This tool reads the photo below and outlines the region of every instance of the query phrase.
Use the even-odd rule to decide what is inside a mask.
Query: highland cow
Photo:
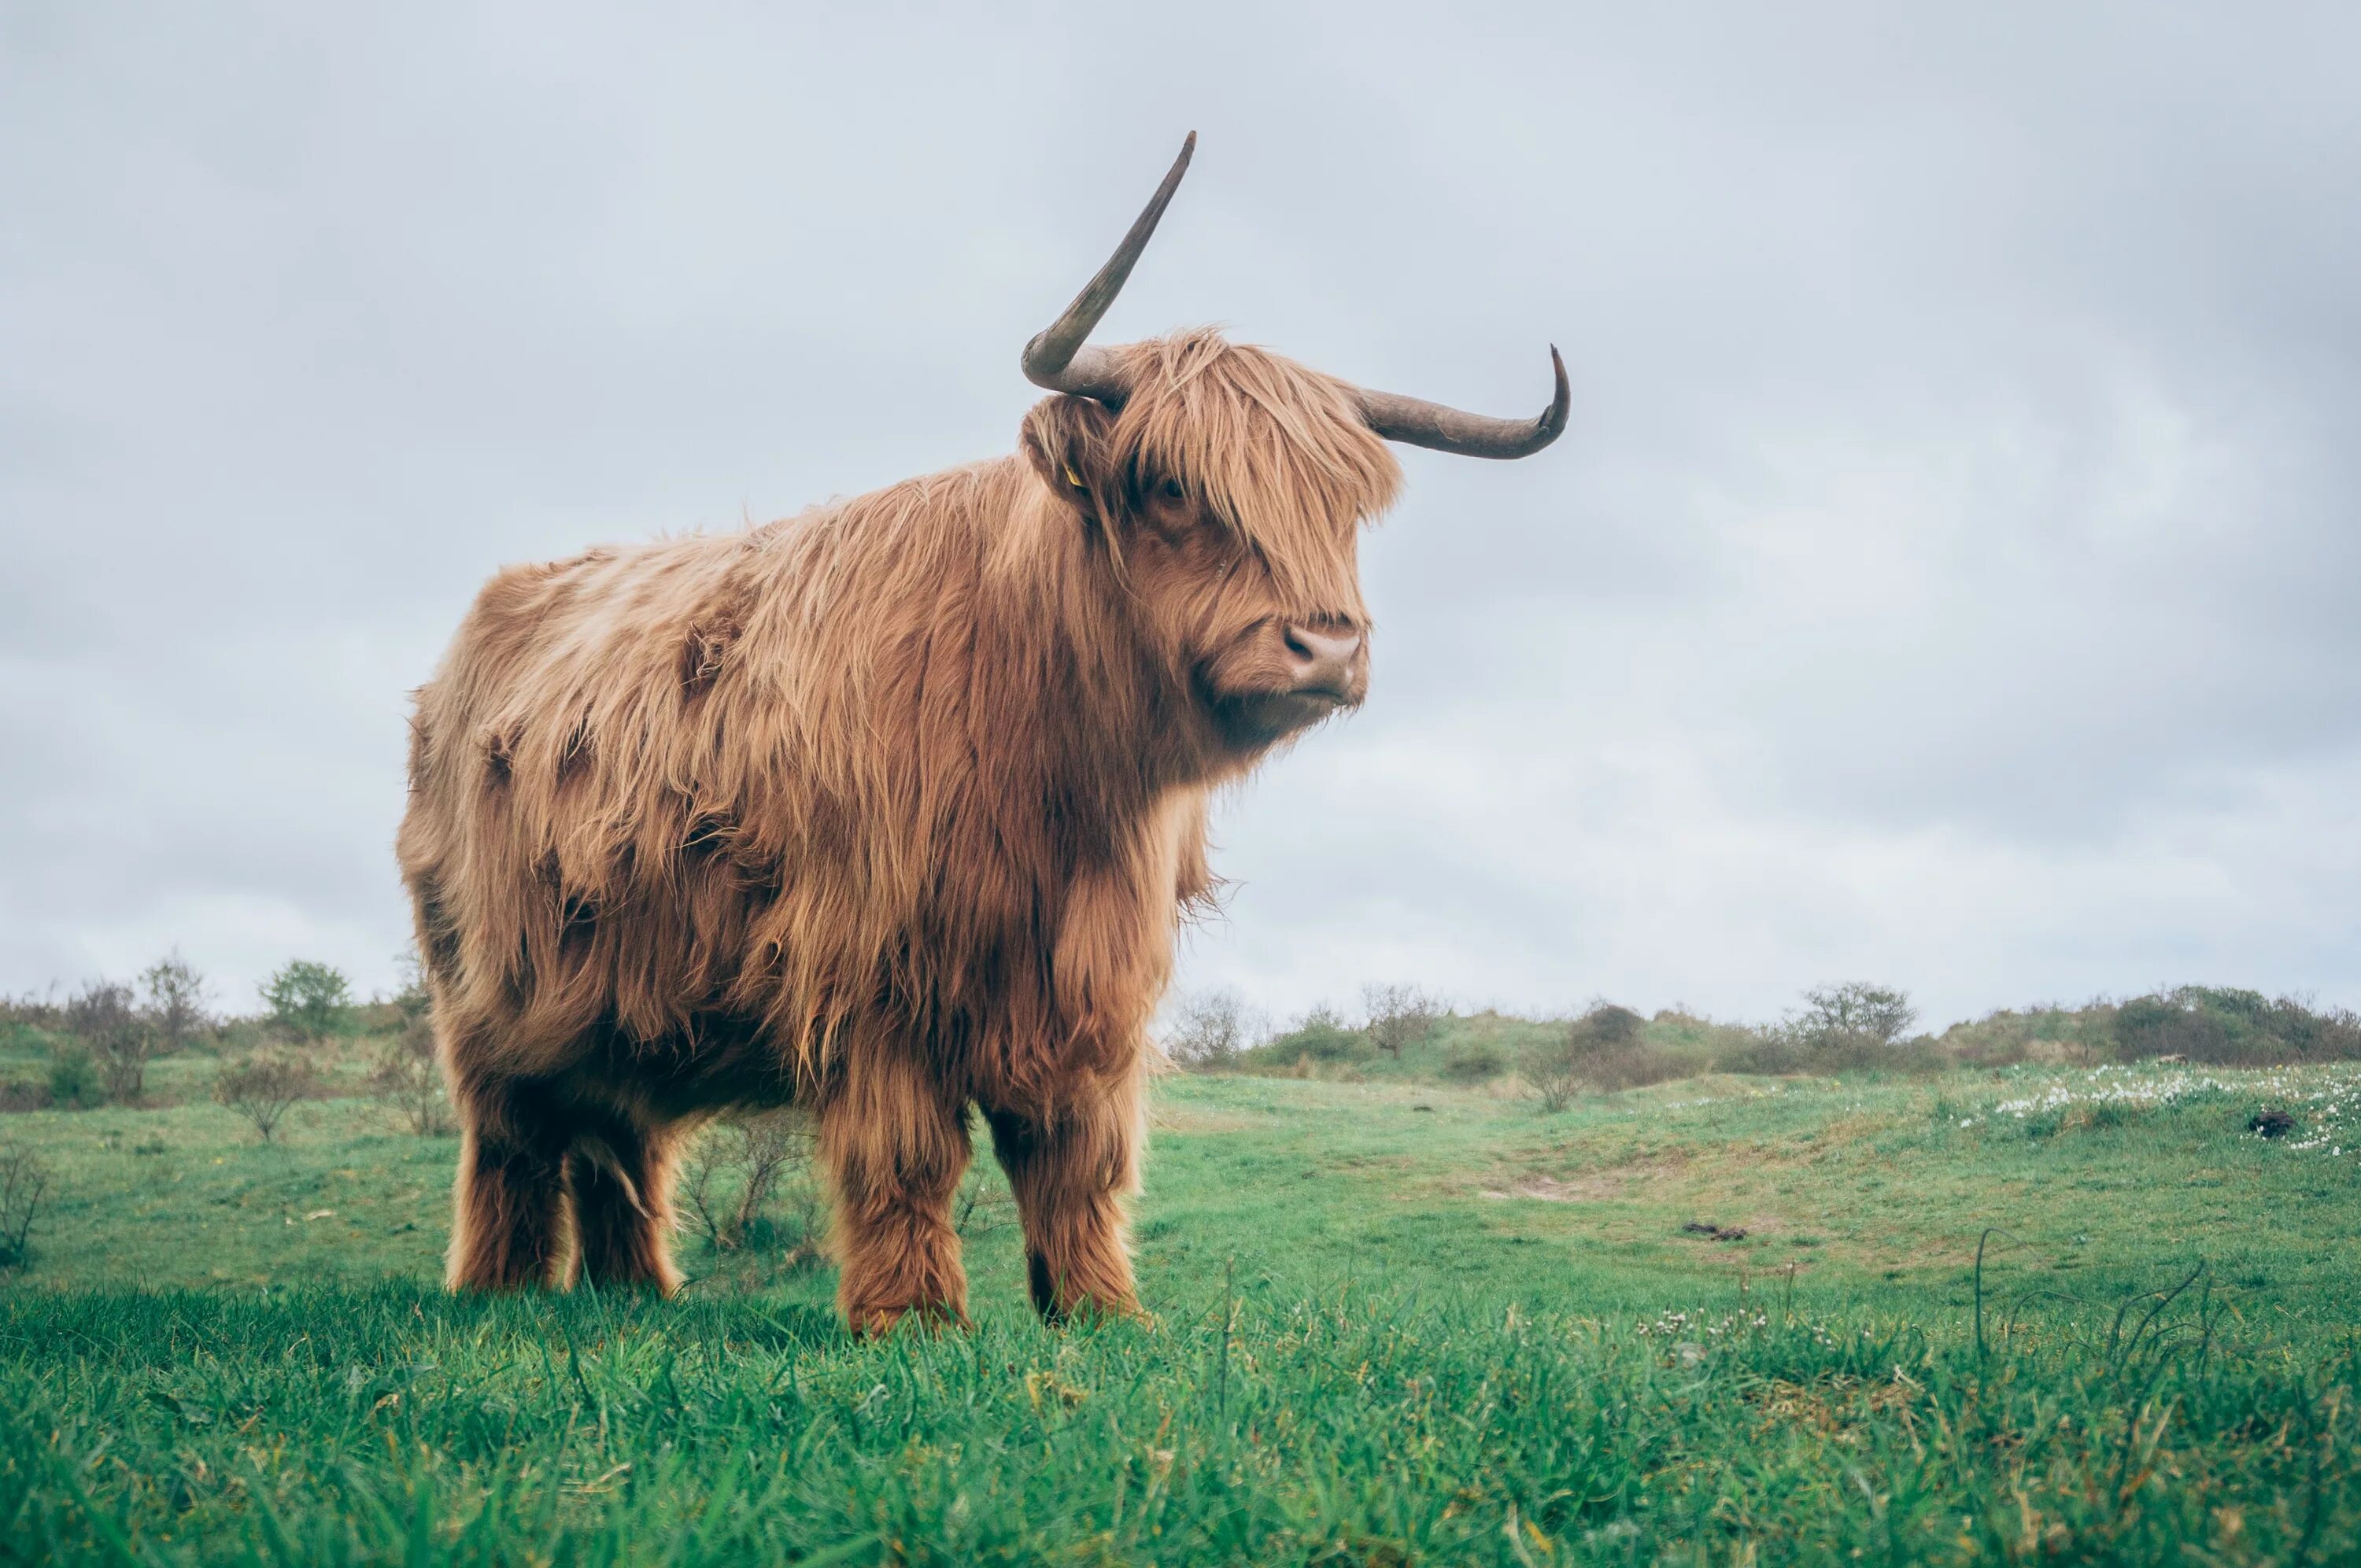
[[[1551,407],[1532,421],[1491,420],[1355,386],[1203,330],[1108,348],[1083,342],[1126,278],[1188,165],[1194,136],[1112,259],[1022,357],[1027,377],[1052,393],[1024,418],[1020,454],[939,473],[731,535],[683,538],[500,571],[483,590],[415,708],[399,861],[412,900],[444,1067],[463,1127],[448,1275],[453,1288],[637,1282],[672,1289],[669,1194],[683,1135],[724,1108],[793,1103],[811,1111],[833,1197],[840,1306],[856,1331],[878,1332],[907,1314],[965,1321],[965,1281],[949,1208],[980,1109],[1017,1202],[1035,1307],[1046,1317],[1137,1310],[1124,1209],[1139,1179],[1148,1021],[1167,981],[1179,921],[1207,897],[1206,797],[1305,729],[1364,698],[1368,621],[1356,577],[1356,531],[1389,505],[1400,478],[1387,440],[1496,458],[1537,452],[1564,428],[1569,398],[1562,362]]]

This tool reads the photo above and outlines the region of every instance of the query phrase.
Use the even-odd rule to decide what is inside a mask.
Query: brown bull
[[[672,1174],[683,1133],[723,1107],[795,1103],[811,1110],[835,1193],[840,1305],[855,1328],[878,1331],[909,1312],[963,1319],[966,1288],[948,1203],[970,1157],[970,1107],[981,1108],[1020,1209],[1034,1303],[1046,1315],[1136,1310],[1123,1205],[1138,1182],[1147,1036],[1183,911],[1206,896],[1205,800],[1288,738],[1365,696],[1367,622],[1355,565],[1357,528],[1388,507],[1400,480],[1387,439],[1498,458],[1536,452],[1564,427],[1567,382],[1534,421],[1496,421],[1356,387],[1204,331],[1109,348],[1083,343],[1128,274],[1187,165],[1194,136],[1113,259],[1023,357],[1027,377],[1054,392],[1025,417],[1019,455],[935,474],[734,535],[680,539],[501,571],[480,594],[436,676],[418,693],[400,860],[413,904],[445,1069],[464,1125],[448,1274],[454,1288],[678,1281],[666,1253]]]

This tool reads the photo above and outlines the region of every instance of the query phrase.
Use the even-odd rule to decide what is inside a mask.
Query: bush
[[[49,1180],[47,1168],[31,1150],[13,1143],[0,1143],[0,1275],[26,1267],[32,1256],[30,1238]]]
[[[2361,1056],[2361,1018],[2340,1008],[2318,1013],[2303,999],[2285,996],[2273,1001],[2249,990],[2191,985],[2127,1000],[2115,1008],[2112,1030],[2116,1052],[2123,1060],[2170,1056],[2213,1065],[2258,1065],[2320,1060],[2351,1059]]]
[[[351,1002],[349,983],[342,973],[327,964],[297,959],[275,972],[260,990],[271,1022],[283,1036],[298,1041],[316,1040],[336,1028],[345,1021]]]
[[[2271,1031],[2297,1060],[2348,1060],[2361,1058],[2361,1015],[2339,1007],[2323,1013],[2314,1011],[2307,999],[2282,996],[2271,1004]]]
[[[423,964],[416,948],[412,946],[395,955],[395,963],[400,983],[390,1001],[404,1020],[427,1016],[432,1007],[432,995],[427,985]]]
[[[1659,1010],[1650,1022],[1650,1037],[1689,1064],[1691,1070],[1743,1070],[1731,1064],[1756,1042],[1759,1031],[1750,1025],[1719,1022],[1687,1011],[1683,1005]]]
[[[419,1137],[439,1137],[456,1132],[456,1119],[445,1092],[430,1019],[420,1015],[408,1018],[384,1041],[367,1082],[368,1092],[383,1106],[398,1126]]]
[[[1576,1070],[1594,1089],[1606,1093],[1672,1080],[1685,1075],[1685,1064],[1645,1036],[1643,1021],[1636,1012],[1610,1003],[1600,1003],[1568,1026],[1568,1045]]]
[[[1780,1024],[1764,1026],[1729,1048],[1719,1063],[1726,1070],[1769,1075],[1868,1070],[1933,1071],[1948,1064],[1929,1040],[1905,1041],[1901,1036],[1918,1016],[1905,992],[1861,982],[1806,990],[1803,1006]]]
[[[130,986],[102,981],[87,982],[69,1002],[64,1012],[67,1030],[89,1051],[103,1080],[105,1096],[120,1101],[136,1100],[144,1091],[144,1068],[155,1050],[155,1035],[136,1009]]]
[[[60,1044],[53,1053],[47,1088],[49,1105],[62,1109],[91,1109],[104,1104],[107,1097],[101,1070],[90,1049],[77,1043]]]
[[[1364,1003],[1368,1016],[1364,1034],[1372,1047],[1399,1061],[1406,1047],[1426,1043],[1445,1014],[1441,1003],[1416,988],[1400,983],[1365,987]]]
[[[224,1067],[217,1076],[214,1090],[215,1101],[249,1121],[264,1143],[273,1142],[277,1127],[294,1104],[319,1092],[318,1078],[309,1062],[280,1055],[258,1055],[238,1065]]]
[[[445,1091],[437,1055],[431,1014],[432,1001],[414,952],[401,955],[397,960],[402,982],[390,1002],[396,1025],[380,1046],[366,1091],[383,1106],[397,1127],[421,1137],[445,1136],[456,1131],[456,1118]]]
[[[2114,1030],[2120,1055],[2125,1059],[2178,1055],[2208,1061],[2219,1060],[2227,1051],[2230,1035],[2222,1019],[2208,1013],[2191,993],[2194,988],[2183,988],[2169,993],[2131,998],[2117,1007]]]
[[[1587,1087],[1566,1039],[1563,1036],[1538,1042],[1527,1047],[1520,1065],[1521,1075],[1541,1102],[1544,1113],[1554,1114],[1563,1111]]]
[[[1367,1036],[1345,1025],[1333,1009],[1322,1004],[1312,1009],[1294,1028],[1273,1039],[1264,1049],[1269,1056],[1285,1062],[1308,1058],[1314,1063],[1330,1064],[1365,1058],[1373,1051]]]
[[[715,1250],[721,1251],[777,1240],[797,1259],[818,1258],[820,1230],[818,1191],[813,1170],[816,1135],[808,1116],[793,1109],[736,1116],[707,1129],[697,1139],[683,1167],[680,1193],[691,1217]],[[793,1201],[789,1224],[778,1225],[766,1212],[773,1198],[783,1193]]]
[[[1688,1070],[1682,1061],[1647,1038],[1645,1020],[1631,1009],[1601,1001],[1580,1016],[1562,1024],[1554,1036],[1528,1047],[1520,1068],[1549,1111],[1561,1110],[1579,1091],[1612,1092],[1681,1077]]]
[[[1813,1049],[1831,1055],[1866,1055],[1894,1046],[1918,1016],[1905,992],[1864,982],[1811,988],[1804,993],[1805,1005],[1792,1022]]]
[[[203,979],[176,950],[144,971],[139,980],[146,997],[145,1014],[159,1054],[186,1049],[211,1025],[209,990]]]
[[[62,1008],[54,1001],[54,984],[49,995],[38,995],[30,992],[16,994],[0,993],[0,1036],[11,1031],[54,1033],[62,1029]]]
[[[1783,1076],[1806,1071],[1805,1046],[1795,1032],[1777,1025],[1747,1030],[1743,1038],[1727,1046],[1717,1059],[1717,1066],[1725,1071],[1763,1076]]]
[[[1472,1083],[1490,1080],[1506,1071],[1510,1064],[1505,1051],[1493,1039],[1480,1038],[1461,1040],[1453,1046],[1447,1054],[1442,1069],[1444,1077],[1454,1081]]]
[[[1245,1004],[1235,992],[1224,990],[1195,993],[1183,999],[1175,1010],[1174,1022],[1162,1041],[1162,1048],[1175,1063],[1192,1072],[1220,1070],[1235,1066],[1241,1054],[1247,1048],[1252,1027]]]

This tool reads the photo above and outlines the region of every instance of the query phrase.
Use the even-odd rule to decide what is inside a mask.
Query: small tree
[[[145,995],[145,1014],[160,1054],[187,1048],[211,1025],[209,989],[201,974],[175,950],[143,972],[139,980]]]
[[[1179,1065],[1194,1071],[1216,1070],[1232,1066],[1251,1042],[1254,1027],[1244,1003],[1235,992],[1224,990],[1197,992],[1182,999],[1176,1008],[1173,1024],[1162,1042],[1165,1052]]]
[[[367,1083],[369,1093],[383,1106],[399,1126],[420,1137],[446,1136],[456,1130],[455,1118],[445,1090],[430,1019],[423,1016],[409,1018],[383,1042]]]
[[[980,1163],[971,1165],[954,1196],[952,1204],[954,1231],[966,1243],[999,1231],[1016,1222],[1014,1196],[1005,1182]]]
[[[394,956],[400,983],[391,1000],[405,1020],[426,1015],[431,1011],[432,996],[427,984],[423,963],[413,945]]]
[[[1569,1039],[1574,1025],[1569,1025],[1565,1030],[1529,1045],[1520,1064],[1520,1074],[1539,1100],[1544,1112],[1553,1114],[1565,1110],[1580,1093],[1586,1084]]]
[[[265,1143],[273,1142],[277,1127],[294,1104],[315,1094],[318,1081],[310,1063],[289,1056],[258,1055],[238,1065],[224,1067],[216,1078],[214,1094],[217,1102],[248,1120]]]
[[[12,1142],[0,1142],[0,1274],[23,1268],[31,1259],[30,1236],[49,1181],[47,1167],[32,1150]]]
[[[68,1029],[89,1051],[98,1066],[107,1097],[119,1101],[135,1100],[143,1092],[145,1066],[156,1050],[156,1036],[134,1004],[134,993],[129,986],[103,980],[87,982],[68,1003],[65,1020]]]
[[[316,1040],[330,1032],[342,1020],[351,1001],[348,981],[339,970],[324,963],[295,959],[275,972],[260,990],[273,1024],[283,1035],[297,1040]]]
[[[1887,1048],[1897,1043],[1919,1016],[1905,991],[1862,982],[1850,983],[1814,988],[1804,992],[1805,1005],[1795,1022],[1804,1035],[1816,1045],[1839,1045],[1857,1042]]]
[[[383,1043],[368,1082],[369,1092],[387,1108],[395,1123],[418,1137],[445,1136],[456,1130],[456,1121],[447,1099],[437,1058],[431,1013],[431,1000],[414,951],[396,959],[402,982],[391,999],[400,1015],[400,1027]]]
[[[1675,1064],[1664,1051],[1644,1039],[1645,1020],[1631,1009],[1601,1001],[1579,1016],[1563,1023],[1553,1036],[1529,1047],[1520,1067],[1521,1074],[1551,1113],[1561,1110],[1584,1090],[1609,1092],[1658,1081],[1675,1073]]]
[[[708,1242],[718,1252],[738,1248],[762,1234],[767,1206],[782,1187],[792,1187],[800,1210],[796,1247],[809,1251],[818,1231],[816,1190],[808,1179],[816,1135],[808,1116],[796,1110],[782,1110],[735,1117],[704,1133],[684,1166],[680,1194]]]
[[[1399,1061],[1406,1047],[1422,1044],[1430,1037],[1444,1014],[1440,1002],[1412,985],[1398,984],[1372,984],[1364,989],[1364,1003],[1367,1014],[1366,1032],[1372,1045]]]

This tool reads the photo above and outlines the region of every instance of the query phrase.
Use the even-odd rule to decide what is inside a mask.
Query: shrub
[[[1498,1044],[1488,1038],[1474,1038],[1456,1042],[1447,1054],[1442,1069],[1444,1077],[1458,1082],[1478,1082],[1497,1077],[1508,1069],[1507,1055]]]
[[[2339,1007],[2323,1013],[2315,1011],[2305,998],[2281,997],[2270,1004],[2269,1027],[2294,1060],[2347,1060],[2361,1057],[2361,1016]]]
[[[30,1237],[48,1188],[49,1175],[46,1166],[32,1150],[11,1142],[0,1142],[0,1274],[24,1268],[32,1258]]]
[[[60,1109],[91,1109],[104,1103],[106,1097],[103,1075],[90,1049],[77,1043],[62,1043],[53,1051],[47,1089],[49,1104]]]
[[[1365,1035],[1345,1025],[1333,1009],[1323,1004],[1310,1010],[1294,1028],[1272,1040],[1265,1048],[1270,1056],[1286,1062],[1307,1058],[1316,1063],[1330,1064],[1361,1058],[1370,1054],[1370,1043]]]
[[[1161,1046],[1174,1062],[1192,1071],[1220,1070],[1235,1066],[1248,1044],[1252,1028],[1245,1004],[1234,991],[1200,992],[1183,999],[1176,1008],[1172,1025],[1167,1032]]]
[[[1693,1070],[1745,1070],[1734,1064],[1757,1041],[1759,1031],[1750,1025],[1718,1022],[1688,1011],[1684,1005],[1659,1010],[1651,1021],[1650,1037],[1691,1064]]]
[[[2191,987],[2169,993],[2134,997],[2118,1005],[2113,1028],[2121,1057],[2126,1059],[2177,1055],[2212,1062],[2226,1052],[2230,1036],[2221,1019],[2207,1013],[2189,993]]]
[[[225,1066],[215,1079],[214,1096],[217,1102],[248,1120],[265,1143],[273,1142],[277,1127],[294,1104],[318,1093],[318,1079],[310,1062],[281,1055],[258,1055],[236,1066]]]
[[[296,1040],[315,1040],[343,1024],[351,1002],[348,981],[340,971],[325,964],[297,959],[275,972],[260,990],[272,1023],[282,1035]]]
[[[1403,984],[1372,985],[1364,988],[1364,1003],[1367,1016],[1365,1033],[1370,1046],[1399,1061],[1406,1047],[1423,1044],[1429,1039],[1445,1014],[1441,1003],[1416,988]]]
[[[1540,1101],[1545,1114],[1563,1112],[1585,1088],[1585,1080],[1564,1036],[1539,1041],[1528,1047],[1520,1064],[1520,1073]]]
[[[1716,1062],[1722,1070],[1764,1076],[1783,1076],[1806,1071],[1806,1047],[1798,1034],[1791,1028],[1776,1025],[1747,1029],[1741,1038],[1725,1045]]]
[[[1569,1032],[1577,1069],[1586,1080],[1604,1093],[1669,1080],[1685,1075],[1685,1063],[1644,1036],[1642,1021],[1636,1014],[1612,1004],[1598,1008],[1575,1022]]]
[[[817,1258],[819,1233],[818,1188],[812,1170],[816,1135],[808,1116],[792,1109],[736,1116],[708,1128],[698,1138],[683,1168],[680,1192],[692,1218],[715,1251],[730,1250],[783,1236],[792,1255]],[[781,1228],[766,1213],[772,1198],[784,1192],[794,1201],[790,1224]]]
[[[1647,1038],[1645,1021],[1635,1011],[1601,1001],[1581,1015],[1561,1025],[1554,1036],[1529,1047],[1521,1065],[1522,1074],[1551,1111],[1560,1110],[1582,1089],[1608,1093],[1681,1077],[1686,1069],[1676,1058]]]
[[[1918,1016],[1905,992],[1861,982],[1806,990],[1803,1005],[1780,1024],[1764,1026],[1729,1050],[1720,1064],[1730,1070],[1772,1075],[1805,1072],[1833,1073],[1855,1070],[1939,1071],[1945,1060],[1930,1040],[1905,1041],[1901,1037]]]
[[[386,1110],[397,1125],[420,1137],[447,1136],[456,1130],[456,1120],[445,1091],[430,1018],[421,1015],[405,1019],[401,1027],[386,1037],[367,1082],[368,1092]]]
[[[1813,1049],[1842,1055],[1863,1047],[1890,1048],[1916,1020],[1917,1013],[1905,991],[1862,982],[1812,988],[1804,992],[1805,1006],[1793,1021]]]
[[[139,980],[145,995],[145,1014],[159,1054],[185,1049],[211,1026],[209,989],[202,976],[175,950],[143,972]]]
[[[107,1097],[123,1101],[135,1100],[143,1092],[145,1066],[156,1049],[156,1036],[136,1009],[132,988],[116,982],[90,981],[70,1000],[65,1010],[66,1028],[94,1059]]]
[[[431,1012],[432,999],[427,986],[423,961],[414,946],[396,954],[395,960],[400,984],[390,1001],[403,1019],[424,1017]]]
[[[54,1001],[55,984],[47,996],[28,992],[19,994],[0,994],[0,1025],[8,1028],[44,1032],[55,1032],[62,1028],[62,1008]]]
[[[2215,1065],[2255,1065],[2361,1058],[2361,1018],[2342,1009],[2316,1012],[2306,1000],[2291,996],[2271,1000],[2249,990],[2191,985],[2127,1000],[2114,1009],[2112,1030],[2117,1055],[2125,1059],[2171,1056]]]

